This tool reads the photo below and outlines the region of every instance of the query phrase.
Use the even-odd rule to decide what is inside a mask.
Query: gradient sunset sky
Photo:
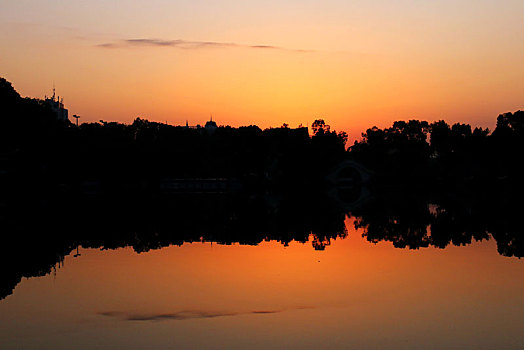
[[[129,122],[138,116],[172,124],[205,123],[211,112],[219,124],[271,126],[309,124],[321,116],[336,129],[348,131],[353,139],[370,126],[388,127],[393,121],[413,118],[431,121],[442,119],[493,128],[497,114],[524,108],[524,0],[366,1],[322,0],[253,1],[153,0],[146,1],[70,0],[0,0],[0,75],[9,80],[22,95],[41,98],[52,93],[53,81],[71,114],[81,115],[84,122],[101,120]]]

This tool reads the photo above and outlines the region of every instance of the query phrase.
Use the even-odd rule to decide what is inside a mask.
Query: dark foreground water
[[[524,264],[521,258],[500,256],[493,238],[462,246],[449,246],[442,250],[433,246],[413,250],[395,248],[390,242],[370,243],[354,225],[351,219],[347,219],[347,236],[331,240],[324,250],[315,250],[313,237],[306,243],[291,242],[288,247],[276,241],[261,242],[258,246],[199,242],[167,247],[138,254],[131,247],[112,250],[86,249],[73,250],[51,273],[41,277],[24,278],[9,296],[0,301],[0,349],[337,349],[524,349]]]

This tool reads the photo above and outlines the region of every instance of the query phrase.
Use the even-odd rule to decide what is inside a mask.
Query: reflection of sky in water
[[[119,347],[129,349],[210,349],[237,348],[280,349],[355,348],[438,349],[449,348],[472,349],[514,349],[523,347],[524,266],[519,259],[499,256],[494,240],[473,243],[469,246],[412,250],[395,249],[388,243],[370,244],[349,226],[348,239],[334,241],[325,251],[314,251],[309,244],[292,243],[287,248],[276,242],[265,242],[257,246],[225,246],[197,243],[136,254],[129,248],[112,251],[81,250],[81,257],[68,256],[63,267],[56,274],[22,281],[11,296],[0,302],[0,343],[3,349],[113,349]]]

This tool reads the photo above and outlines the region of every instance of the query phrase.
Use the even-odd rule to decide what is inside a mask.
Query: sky
[[[255,124],[263,128],[288,124],[292,127],[310,124],[321,117],[335,129],[347,131],[353,140],[370,126],[386,127],[396,120],[418,119],[431,121],[444,119],[450,123],[461,122],[493,128],[498,114],[524,108],[524,0],[363,1],[337,0],[238,1],[170,0],[90,0],[0,0],[0,76],[8,79],[23,96],[42,98],[52,94],[53,82],[71,114],[80,115],[83,122],[104,121],[132,122],[136,117],[173,124],[202,124],[212,116],[219,124],[237,126]]]

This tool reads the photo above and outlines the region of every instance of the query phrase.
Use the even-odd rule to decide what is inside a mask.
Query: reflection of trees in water
[[[366,210],[353,212],[356,217],[355,224],[355,228],[364,228],[364,236],[371,242],[375,243],[384,240],[393,242],[395,247],[402,248],[412,248],[427,247],[429,244],[429,238],[427,234],[427,224],[430,216],[429,211],[423,209],[427,208],[424,202],[416,198],[408,198],[401,196],[396,198],[397,202],[386,201],[379,203]]]
[[[355,227],[364,229],[363,236],[371,242],[387,241],[392,242],[395,247],[414,249],[431,246],[445,248],[451,244],[457,246],[467,245],[475,241],[487,240],[492,237],[497,241],[498,252],[502,255],[510,257],[522,257],[524,253],[524,242],[520,216],[524,208],[518,193],[496,192],[492,194],[482,193],[473,194],[469,193],[462,198],[457,196],[440,198],[431,205],[428,200],[415,192],[390,193],[385,192],[372,205],[356,210],[351,213],[355,218]]]
[[[41,276],[47,274],[71,252],[79,246],[87,248],[108,249],[131,247],[138,253],[173,245],[205,241],[228,245],[234,243],[256,245],[267,240],[274,240],[286,245],[293,241],[311,244],[314,249],[323,250],[336,238],[345,238],[348,234],[345,224],[346,212],[340,205],[340,201],[324,195],[312,192],[305,194],[296,193],[284,196],[200,195],[180,195],[167,198],[121,198],[99,197],[69,198],[57,194],[49,199],[15,203],[0,214],[3,235],[0,255],[4,272],[0,284],[0,298],[8,296],[23,277]],[[492,237],[496,240],[499,254],[506,256],[522,257],[524,252],[520,215],[524,204],[519,203],[520,194],[500,191],[490,195],[486,193],[453,198],[442,196],[432,200],[432,204],[418,191],[375,191],[374,200],[351,212],[355,227],[363,229],[365,238],[371,242],[390,241],[395,247],[414,249],[431,246],[444,248],[450,245],[465,245]]]
[[[47,274],[73,250],[80,246],[85,248],[108,249],[131,247],[138,253],[173,245],[204,241],[227,245],[234,243],[256,245],[267,240],[278,241],[287,246],[292,240],[304,243],[310,241],[314,249],[323,250],[334,239],[347,236],[344,219],[346,214],[322,194],[308,194],[269,199],[262,197],[248,197],[232,195],[183,195],[167,198],[83,198],[79,200],[69,197],[56,196],[54,200],[38,201],[34,203],[23,202],[12,206],[0,217],[0,223],[4,232],[0,255],[4,269],[0,283],[0,298],[8,296],[23,277],[43,276]]]

